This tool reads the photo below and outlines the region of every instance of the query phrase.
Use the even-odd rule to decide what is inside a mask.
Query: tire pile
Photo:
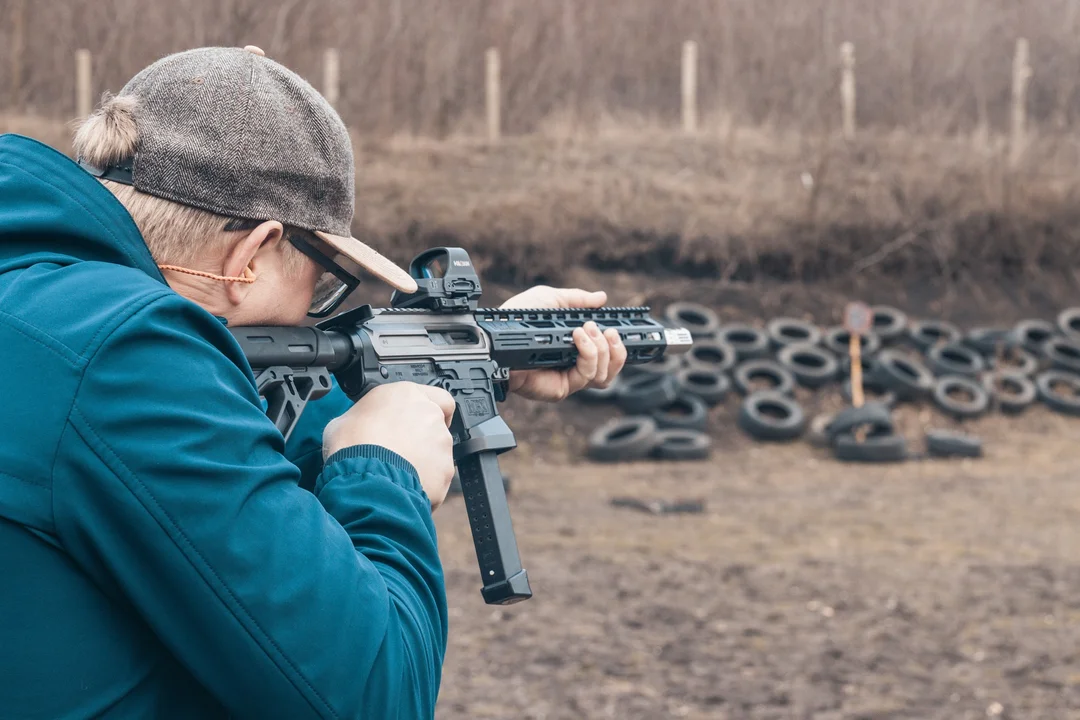
[[[684,460],[708,458],[712,450],[707,428],[710,409],[735,392],[741,400],[736,424],[744,433],[761,442],[788,442],[810,434],[840,460],[860,462],[893,462],[911,458],[904,436],[896,432],[891,412],[900,403],[929,403],[954,420],[964,421],[995,411],[1015,416],[1038,401],[1057,412],[1080,417],[1080,308],[1065,309],[1052,321],[1028,319],[1009,327],[977,327],[964,330],[949,321],[910,318],[894,306],[872,306],[873,327],[861,340],[861,364],[865,401],[861,408],[850,407],[812,424],[794,392],[837,390],[851,404],[849,334],[842,326],[824,327],[794,318],[775,318],[763,328],[741,323],[722,324],[711,308],[683,301],[666,307],[663,323],[689,329],[695,341],[689,353],[626,369],[608,389],[581,391],[577,396],[581,402],[615,404],[624,414],[601,425],[588,438],[588,457],[605,463],[650,458]],[[967,435],[942,430],[927,432],[927,452],[932,455],[973,456],[981,455],[981,442]]]

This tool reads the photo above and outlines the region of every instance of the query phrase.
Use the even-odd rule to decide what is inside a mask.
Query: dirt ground
[[[574,444],[550,457],[529,451],[508,455],[502,465],[512,481],[511,506],[521,554],[534,591],[533,599],[503,609],[484,605],[463,503],[455,496],[436,515],[449,585],[450,639],[438,718],[815,718],[1080,718],[1080,477],[1076,472],[1080,422],[1036,408],[1019,419],[988,418],[970,427],[986,441],[986,457],[976,460],[925,460],[890,466],[847,466],[803,442],[777,446],[752,445],[725,423],[711,459],[702,462],[599,465],[584,461]],[[705,514],[655,516],[610,505],[612,496],[704,499]],[[917,441],[918,425],[909,422],[907,435]],[[730,409],[717,408],[715,426]]]
[[[739,402],[734,395],[711,412],[712,458],[700,462],[595,464],[583,456],[588,431],[619,410],[569,400],[560,407],[511,401],[502,409],[521,444],[501,462],[512,483],[510,502],[520,550],[535,595],[531,600],[504,608],[485,605],[463,501],[454,495],[436,515],[449,587],[450,640],[438,713],[440,720],[472,718],[669,718],[855,720],[946,718],[1080,718],[1080,428],[1080,421],[1036,406],[1016,419],[994,414],[962,426],[984,439],[985,457],[972,460],[916,460],[890,466],[846,465],[804,441],[770,446],[752,442],[734,425]],[[1049,282],[1019,290],[989,289],[974,303],[971,288],[846,287],[708,285],[695,295],[730,321],[796,314],[830,325],[841,302],[853,295],[970,325],[1052,316],[1076,290]],[[609,288],[614,302],[645,301],[657,308],[687,293],[686,280],[569,273],[570,283]],[[705,513],[656,516],[610,504],[615,497],[704,500]],[[927,407],[898,408],[897,423],[918,453],[927,427],[958,427]],[[843,403],[836,390],[799,394],[810,414],[835,409]]]

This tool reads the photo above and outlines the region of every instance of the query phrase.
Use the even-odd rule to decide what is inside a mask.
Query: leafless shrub
[[[439,136],[475,126],[483,110],[483,50],[496,45],[503,56],[505,132],[531,132],[553,115],[595,121],[601,114],[630,113],[672,124],[679,118],[679,45],[689,38],[699,42],[700,111],[748,124],[816,129],[839,126],[838,78],[839,46],[845,40],[856,44],[860,126],[941,132],[1007,127],[1011,56],[1017,36],[1031,39],[1034,74],[1029,95],[1032,123],[1047,129],[1064,129],[1076,118],[1080,103],[1077,91],[1079,0],[873,0],[623,0],[602,3],[561,0],[193,0],[147,3],[136,0],[0,0],[0,98],[8,111],[67,118],[74,113],[73,52],[83,46],[95,57],[95,92],[118,89],[137,70],[166,53],[201,45],[257,45],[319,85],[322,50],[332,45],[341,49],[342,77],[341,111],[347,122],[365,134],[411,133]]]

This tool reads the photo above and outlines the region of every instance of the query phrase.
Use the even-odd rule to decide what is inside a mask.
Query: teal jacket
[[[310,407],[288,447],[264,414],[250,368],[223,322],[167,287],[130,215],[110,193],[66,156],[28,138],[5,134],[0,137],[0,674],[0,718],[433,718],[447,636],[445,588],[429,501],[411,464],[381,446],[354,446],[321,461],[321,432],[326,421],[349,406],[339,389]]]

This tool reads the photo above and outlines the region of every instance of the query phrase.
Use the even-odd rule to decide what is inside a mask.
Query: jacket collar
[[[64,154],[34,139],[14,134],[2,134],[0,138],[0,271],[28,263],[50,261],[66,264],[81,261],[101,261],[137,268],[160,282],[165,281],[130,214],[108,189]]]

